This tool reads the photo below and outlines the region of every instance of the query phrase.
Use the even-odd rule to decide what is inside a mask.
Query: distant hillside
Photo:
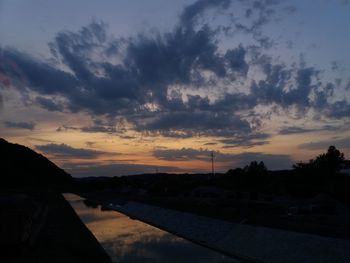
[[[0,185],[5,186],[35,186],[40,187],[45,186],[49,186],[61,188],[62,186],[66,185],[72,181],[72,177],[62,169],[42,155],[22,145],[10,143],[0,137]]]

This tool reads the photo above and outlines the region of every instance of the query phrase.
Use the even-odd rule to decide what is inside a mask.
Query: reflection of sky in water
[[[188,241],[166,232],[136,220],[133,220],[123,214],[113,211],[101,211],[97,209],[86,207],[81,198],[71,194],[65,194],[66,199],[69,201],[82,220],[92,232],[115,262],[196,262],[237,262],[211,250],[192,243]]]

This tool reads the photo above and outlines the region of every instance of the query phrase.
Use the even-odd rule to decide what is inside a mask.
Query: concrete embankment
[[[107,205],[114,210],[125,214],[132,218],[137,219],[202,245],[209,247],[238,259],[243,262],[296,263],[308,263],[312,262],[323,263],[338,263],[350,262],[350,241],[294,232],[262,227],[252,226],[233,223],[192,214],[158,207],[134,202],[128,202],[122,205],[111,204]]]
[[[23,262],[27,263],[34,262],[48,262],[52,263],[71,262],[110,262],[110,258],[93,235],[83,223],[67,201],[58,193],[36,189],[18,189],[14,190],[4,190],[0,191],[0,243],[2,251],[0,254],[0,262]]]

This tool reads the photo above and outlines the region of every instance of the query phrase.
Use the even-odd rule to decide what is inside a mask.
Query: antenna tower
[[[214,177],[214,153],[212,150],[211,155],[212,169],[212,174]]]

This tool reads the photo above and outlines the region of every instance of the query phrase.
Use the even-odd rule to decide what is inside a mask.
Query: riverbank
[[[149,262],[156,263],[179,263],[183,262],[198,263],[238,263],[240,262],[215,251],[204,247],[167,232],[138,220],[134,220],[123,214],[113,210],[107,211],[99,207],[87,206],[86,201],[78,196],[70,194],[65,194],[64,196],[82,220],[98,240],[101,245],[110,256],[113,262],[124,263]]]
[[[0,233],[0,244],[3,251],[0,256],[0,262],[50,262],[54,263],[65,262],[110,262],[109,257],[92,234],[82,222],[68,203],[61,194],[37,189],[25,189],[1,190],[0,194],[1,210],[1,215],[0,219],[2,227]]]
[[[262,227],[239,224],[192,214],[135,202],[127,202],[119,203],[117,202],[108,204],[108,208],[112,209],[187,239],[204,246],[209,247],[244,262],[294,263],[313,262],[323,263],[347,262],[350,257],[350,242],[345,240],[330,238],[307,234]]]

